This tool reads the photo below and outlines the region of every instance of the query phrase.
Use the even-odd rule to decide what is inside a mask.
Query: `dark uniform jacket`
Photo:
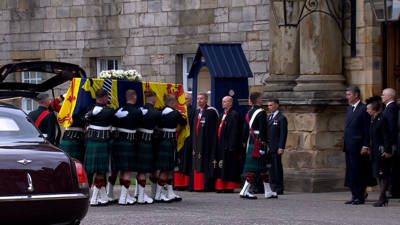
[[[111,131],[109,130],[98,130],[90,128],[90,125],[98,126],[103,127],[107,127],[111,126],[116,119],[117,118],[113,115],[115,114],[113,109],[107,106],[97,103],[95,103],[85,109],[86,113],[81,118],[81,120],[85,121],[89,124],[89,128],[86,133],[86,140],[99,141],[110,141],[111,139]],[[99,113],[94,116],[92,112],[95,106],[103,107],[103,110]]]
[[[254,134],[256,139],[261,141],[261,150],[266,150],[266,146],[268,142],[268,133],[267,120],[267,116],[266,112],[262,109],[262,111],[257,114],[252,124],[253,131],[259,131],[259,134]],[[254,143],[254,140],[252,135],[250,132],[250,128],[248,123],[246,120],[244,127],[242,135],[243,146],[246,146],[248,138],[250,138],[248,143]],[[260,109],[260,106],[253,106],[251,110],[248,112],[249,118],[249,122],[250,122],[253,115],[256,110]]]
[[[151,130],[155,130],[155,128],[161,129],[165,126],[164,125],[160,111],[156,110],[152,104],[146,103],[143,108],[144,109],[148,111],[143,115],[143,120],[139,127],[144,129]],[[138,132],[138,134],[137,138],[147,143],[152,143],[153,138],[154,140],[155,133],[152,134],[154,135],[147,135],[141,132]]]
[[[267,122],[268,126],[268,143],[269,151],[277,153],[279,149],[285,149],[287,136],[288,132],[288,123],[286,118],[282,113],[278,112],[274,118],[270,119],[268,118]]]
[[[127,103],[122,109],[122,111],[127,111],[128,113],[126,117],[120,118],[118,120],[115,124],[116,127],[130,130],[136,130],[139,125],[143,123],[143,118],[142,111],[138,109],[132,104]],[[115,140],[120,141],[126,141],[131,142],[135,141],[135,135],[131,133],[122,132],[117,130]]]
[[[215,142],[213,149],[211,158],[212,162],[210,166],[211,177],[214,179],[220,179],[224,181],[228,181],[238,183],[240,183],[240,177],[241,171],[239,158],[242,153],[243,146],[242,145],[242,138],[243,122],[238,112],[234,111],[232,108],[228,110],[224,120],[222,124],[221,124],[224,114],[225,113],[220,114],[217,124],[216,133],[214,138]],[[218,132],[220,128],[220,136],[218,139]]]
[[[38,127],[39,129],[42,133],[47,135],[47,140],[52,144],[56,146],[58,146],[60,142],[61,132],[57,119],[54,113],[53,112],[49,112],[49,114],[43,118],[41,122]],[[35,122],[37,121],[40,116],[43,112],[48,111],[45,107],[40,106],[35,110],[29,113],[28,116]]]
[[[399,109],[396,103],[394,102],[392,102],[386,107],[382,113],[388,120],[390,129],[391,141],[391,145],[395,146],[397,145],[397,141],[398,123],[398,117]]]
[[[164,115],[162,115],[164,126],[164,128],[171,129],[176,129],[178,125],[185,126],[187,123],[187,121],[178,110],[172,109],[171,107],[167,106],[165,107],[174,111]],[[165,140],[173,141],[176,142],[176,132],[171,132],[173,133],[167,131],[165,132],[163,131],[159,133],[159,139],[160,141]]]

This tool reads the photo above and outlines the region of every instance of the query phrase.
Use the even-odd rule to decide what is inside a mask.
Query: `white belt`
[[[136,129],[139,131],[139,132],[152,134],[153,132],[153,130],[152,130],[141,128]]]
[[[162,128],[161,130],[165,132],[176,132],[176,128]]]
[[[116,131],[117,129],[117,127],[113,127],[112,126],[111,131]]]
[[[47,133],[42,133],[45,138],[47,138],[48,134],[47,136]]]
[[[116,130],[121,132],[130,133],[136,133],[136,130],[133,130],[122,128],[117,127]]]
[[[105,130],[103,131],[107,130],[110,130],[111,128],[111,126],[103,127],[104,126],[89,125],[90,130],[91,129],[98,130]]]
[[[253,130],[254,135],[255,134],[259,134],[260,133],[259,130]],[[250,132],[251,134],[251,129]]]
[[[66,130],[73,131],[85,132],[84,131],[84,129],[79,127],[66,127]]]

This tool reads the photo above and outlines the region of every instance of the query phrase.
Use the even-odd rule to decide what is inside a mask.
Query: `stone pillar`
[[[293,90],[302,92],[315,91],[329,91],[332,95],[342,94],[346,87],[344,85],[345,79],[343,75],[342,62],[342,36],[339,27],[333,18],[323,13],[316,12],[310,14],[301,21],[299,25],[300,35],[300,77],[296,79],[297,85]],[[328,6],[326,1],[319,1],[319,9],[323,11],[328,11]],[[338,0],[333,1],[338,6]]]
[[[263,98],[268,98],[272,96],[282,97],[280,92],[287,91],[291,91],[296,84],[295,80],[298,76],[300,71],[300,41],[299,30],[295,28],[287,28],[283,27],[279,28],[274,17],[272,18],[274,14],[270,6],[270,13],[271,17],[270,22],[270,45],[269,70],[270,76],[265,80],[266,84],[263,89]]]

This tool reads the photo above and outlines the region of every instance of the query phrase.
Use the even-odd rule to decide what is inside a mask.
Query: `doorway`
[[[400,23],[392,23],[387,25],[383,24],[381,26],[385,26],[382,30],[383,33],[382,44],[383,49],[382,54],[382,68],[383,88],[389,87],[395,89],[398,98],[400,91]]]

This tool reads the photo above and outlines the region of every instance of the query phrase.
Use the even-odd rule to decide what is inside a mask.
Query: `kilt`
[[[135,162],[135,143],[133,142],[121,141],[114,141],[111,152],[113,165],[112,164],[112,169],[115,171],[135,171],[136,173]]]
[[[251,156],[254,148],[254,144],[249,144],[248,148],[248,152],[246,154],[246,159],[245,163],[244,172],[249,172],[259,174],[268,172],[267,163],[267,153],[266,153],[259,158],[254,158]]]
[[[70,157],[74,158],[82,162],[84,162],[85,152],[85,147],[83,142],[72,141],[68,140],[62,140],[59,148],[61,149],[70,155]]]
[[[155,168],[156,170],[167,171],[174,171],[174,160],[175,146],[173,142],[169,141],[163,141],[159,143],[159,147],[156,159],[157,159],[155,163]]]
[[[137,158],[136,163],[136,171],[140,173],[149,173],[153,172],[154,168],[153,155],[153,144],[151,143],[146,143],[140,140],[141,141],[138,141],[136,154]]]
[[[101,142],[88,140],[87,142],[86,151],[84,162],[84,166],[86,173],[90,174],[92,173],[96,173],[101,174],[109,172],[109,143],[107,142]]]

